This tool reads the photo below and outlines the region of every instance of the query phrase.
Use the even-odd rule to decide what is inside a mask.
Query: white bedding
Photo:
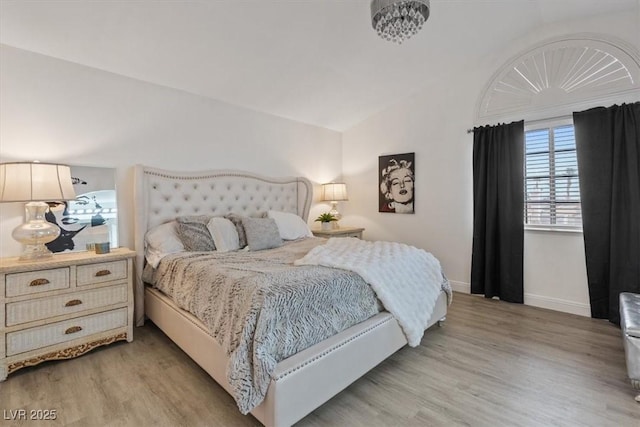
[[[413,347],[419,345],[441,290],[445,290],[450,298],[451,292],[448,281],[443,275],[439,261],[431,254],[423,250],[402,243],[377,241],[373,242],[352,238],[330,238],[326,245],[317,246],[302,258],[295,261],[295,265],[318,265],[343,269],[357,273],[371,286],[386,309],[397,319],[405,334],[409,345]]]

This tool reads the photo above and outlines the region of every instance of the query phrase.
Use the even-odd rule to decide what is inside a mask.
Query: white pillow
[[[172,221],[167,223],[161,224],[147,231],[145,238],[146,247],[145,254],[147,261],[153,268],[157,268],[160,261],[163,257],[169,254],[186,251],[183,245],[177,234],[176,221]]]
[[[270,218],[274,219],[278,228],[280,236],[283,240],[293,240],[306,237],[311,237],[312,233],[307,224],[302,218],[295,214],[270,210],[267,215]]]
[[[207,228],[212,236],[217,252],[226,252],[238,250],[240,248],[239,237],[236,227],[230,220],[222,217],[212,217],[207,224]]]

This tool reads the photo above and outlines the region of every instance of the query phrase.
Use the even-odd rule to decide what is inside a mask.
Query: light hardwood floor
[[[613,426],[640,427],[640,405],[633,400],[634,394],[627,379],[620,330],[608,322],[456,293],[445,326],[429,330],[419,347],[402,349],[300,422],[300,426]],[[116,344],[96,350],[78,359],[47,363],[12,374],[0,387],[0,425],[139,426],[248,426],[259,425],[253,417],[240,415],[232,398],[154,326],[150,323],[134,331],[135,342]],[[56,409],[57,421],[14,422],[3,420],[15,409]]]

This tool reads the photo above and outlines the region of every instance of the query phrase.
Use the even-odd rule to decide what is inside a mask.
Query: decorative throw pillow
[[[277,225],[280,235],[283,240],[293,240],[312,236],[312,233],[307,224],[302,218],[297,215],[290,213],[270,210],[268,213],[268,217],[274,219]]]
[[[244,217],[242,221],[245,231],[249,250],[256,251],[273,248],[281,246],[283,242],[280,236],[275,220],[268,218],[254,218]]]
[[[234,224],[228,219],[220,217],[212,217],[208,223],[207,227],[213,239],[216,248],[218,252],[225,252],[234,251],[239,249],[239,239],[237,230]]]
[[[200,215],[198,216],[181,216],[176,218],[178,225],[177,229],[178,235],[184,246],[187,251],[214,251],[216,248],[212,237],[207,227],[207,225],[211,217],[204,215]]]
[[[232,213],[225,216],[225,218],[229,220],[233,223],[236,228],[239,240],[239,248],[241,249],[247,246],[247,241],[244,227],[242,222],[243,216],[236,214]]]
[[[145,254],[147,261],[153,268],[157,268],[160,261],[163,257],[169,254],[186,251],[182,243],[177,234],[177,221],[172,221],[167,223],[161,224],[148,230],[145,236],[146,247]]]

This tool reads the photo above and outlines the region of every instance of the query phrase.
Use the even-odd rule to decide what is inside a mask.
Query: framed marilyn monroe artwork
[[[415,174],[415,153],[400,154],[379,156],[379,212],[393,213],[414,214]]]

